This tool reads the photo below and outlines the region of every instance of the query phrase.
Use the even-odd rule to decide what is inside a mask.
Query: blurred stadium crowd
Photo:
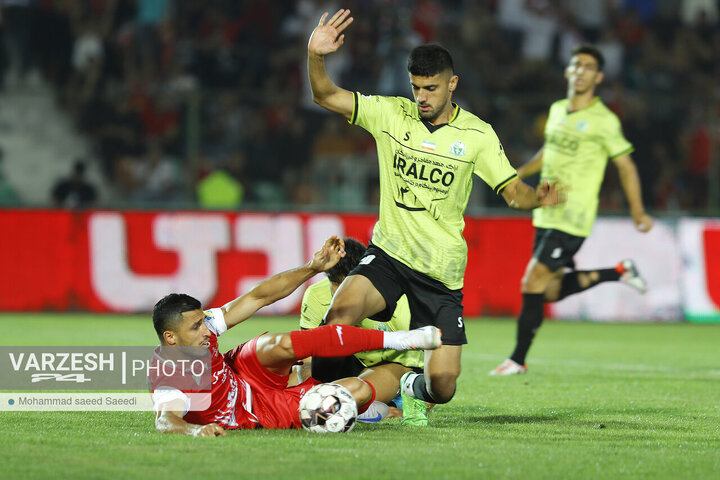
[[[312,104],[304,66],[308,36],[323,12],[350,7],[355,18],[341,50],[327,59],[329,74],[340,86],[361,92],[411,96],[404,62],[412,46],[438,41],[453,53],[460,84],[454,100],[494,126],[515,166],[524,163],[541,145],[545,114],[551,102],[565,95],[564,67],[573,46],[584,41],[596,43],[607,57],[606,79],[599,95],[622,119],[626,135],[634,144],[647,206],[657,211],[702,210],[708,207],[708,186],[720,183],[712,166],[713,144],[717,140],[720,99],[720,31],[717,0],[417,0],[348,0],[344,2],[313,0],[4,0],[0,48],[0,79],[6,88],[32,81],[33,74],[52,86],[58,104],[72,117],[78,131],[92,141],[91,161],[98,161],[112,201],[141,205],[211,205],[365,210],[377,203],[375,146],[371,137],[359,128],[346,126],[341,118],[323,113]],[[611,167],[600,206],[607,211],[623,209],[620,185]],[[502,204],[488,188],[476,188],[470,209]],[[209,193],[218,185],[232,193],[218,200]]]

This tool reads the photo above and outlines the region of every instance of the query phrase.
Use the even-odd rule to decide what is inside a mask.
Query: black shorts
[[[398,300],[404,293],[407,297],[411,314],[411,328],[417,328],[428,325],[434,325],[442,330],[442,340],[444,345],[461,345],[467,343],[463,318],[462,290],[450,290],[441,282],[414,270],[390,256],[377,246],[370,245],[360,262],[348,275],[362,275],[369,279],[386,301],[387,308],[370,318],[380,321],[388,321],[392,316]]]
[[[318,357],[312,359],[311,368],[311,376],[323,383],[329,383],[344,378],[357,376],[363,371],[365,367],[354,355],[343,357]]]
[[[389,363],[384,361],[374,365],[366,367],[355,355],[343,357],[316,357],[312,359],[311,368],[311,376],[317,380],[324,383],[330,383],[348,377],[357,377],[367,368],[372,368]],[[423,369],[419,367],[411,369],[417,373],[422,373]]]
[[[555,271],[565,267],[575,270],[574,256],[580,248],[584,241],[585,237],[574,236],[561,231],[552,229],[536,228],[534,241],[533,254],[533,258],[547,266],[550,270]]]

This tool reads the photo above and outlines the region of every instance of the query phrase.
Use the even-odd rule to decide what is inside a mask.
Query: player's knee
[[[554,302],[560,299],[561,291],[562,287],[562,283],[561,279],[553,279],[547,286],[545,290],[545,294],[544,298],[545,302]]]
[[[550,272],[545,268],[538,268],[536,267],[529,270],[523,277],[521,286],[524,293],[543,293],[547,287],[552,278],[552,272]]]
[[[276,340],[275,344],[273,348],[278,352],[289,358],[296,358],[296,356],[293,347],[292,339],[290,334],[281,334]]]
[[[344,386],[351,394],[356,401],[357,405],[360,406],[364,405],[372,399],[373,391],[369,384],[361,379],[356,377],[349,377],[336,382]]]
[[[445,372],[432,375],[430,378],[429,392],[432,396],[436,403],[441,404],[449,402],[453,397],[456,390],[456,382],[460,372]]]
[[[529,277],[524,277],[521,286],[523,293],[535,293],[539,291],[537,290],[542,290],[543,286],[538,280],[537,278]]]

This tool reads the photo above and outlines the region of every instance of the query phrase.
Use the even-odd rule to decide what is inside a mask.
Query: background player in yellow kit
[[[573,257],[591,231],[597,213],[599,192],[608,159],[612,159],[617,168],[637,231],[646,232],[651,229],[653,221],[645,212],[642,200],[640,183],[635,165],[630,156],[634,148],[624,137],[619,119],[595,94],[596,87],[603,79],[604,58],[597,48],[589,45],[582,45],[575,48],[565,73],[568,83],[567,97],[552,104],[545,128],[545,144],[530,162],[518,169],[518,176],[523,178],[540,172],[541,181],[559,180],[565,185],[570,185],[566,203],[556,206],[539,208],[533,212],[533,224],[536,228],[533,256],[528,264],[522,283],[523,305],[518,319],[516,347],[509,359],[492,371],[490,375],[510,375],[526,373],[525,357],[534,337],[543,320],[543,303],[556,301],[607,281],[622,281],[644,293],[646,285],[632,260],[623,260],[616,267],[586,271],[575,271]]]

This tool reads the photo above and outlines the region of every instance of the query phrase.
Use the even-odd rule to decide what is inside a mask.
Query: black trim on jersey
[[[396,206],[409,211],[422,211],[427,210],[423,207],[410,207],[405,205],[401,203],[396,200],[395,202]]]
[[[357,119],[358,111],[358,94],[357,92],[353,92],[354,102],[354,108],[351,121],[351,124],[355,124]]]
[[[460,160],[459,158],[451,157],[435,153],[430,151],[413,148],[406,145],[402,143],[394,137],[387,131],[382,131],[382,133],[385,133],[397,143],[406,148],[413,151],[419,152],[425,154],[437,156],[446,159],[457,161],[463,163],[469,164],[473,164],[473,162],[469,161]]]
[[[400,105],[400,107],[403,111],[404,115],[422,123],[430,133],[434,133],[438,129],[444,126],[446,126],[462,131],[474,131],[485,135],[485,132],[481,130],[473,128],[465,128],[456,126],[451,123],[447,123],[439,125],[433,125],[421,118],[419,118],[408,113],[404,105]],[[456,107],[457,111],[456,115],[454,116],[452,120],[456,120],[460,115],[464,111],[460,107],[453,103],[452,105]]]
[[[635,147],[631,146],[627,148],[627,149],[609,157],[612,160],[614,160],[620,157],[621,156],[632,153],[634,152],[634,148]]]
[[[482,131],[474,128],[461,128],[456,126],[452,124],[452,122],[458,119],[460,115],[463,111],[457,104],[452,103],[452,105],[456,108],[456,112],[451,121],[447,124],[448,126],[463,131],[461,130],[475,131],[479,133],[483,134],[486,133]]]
[[[422,121],[418,118],[408,113],[404,105],[403,104],[399,104],[400,108],[403,110],[403,114],[408,117],[416,121]]]
[[[517,174],[515,173],[503,181],[498,184],[498,186],[496,186],[494,190],[496,194],[500,194],[506,185],[507,187],[508,182],[515,177],[517,177]]]
[[[454,113],[452,117],[449,122],[437,125],[433,125],[428,121],[424,119],[419,115],[422,122],[427,129],[431,134],[443,127],[448,125],[459,116],[460,110],[461,110],[459,106],[451,102],[451,105],[455,108]]]
[[[486,133],[478,129],[472,128],[463,128],[455,126],[451,124],[447,124],[447,126],[463,131],[475,131],[482,134],[484,134]]]
[[[453,125],[450,123],[446,124],[443,124],[458,130],[465,131],[475,131],[482,134],[485,134],[485,132],[481,130],[473,128],[464,128]],[[404,105],[401,104],[400,107],[403,111],[404,115],[416,121],[425,122],[419,118],[408,113]],[[457,115],[455,119],[464,111],[460,108]],[[427,129],[427,124],[426,127]],[[429,132],[432,133],[434,132]]]
[[[426,120],[425,119],[421,119],[421,121],[430,133],[433,133],[439,129],[450,124],[447,123],[436,125],[434,125],[430,123]]]

